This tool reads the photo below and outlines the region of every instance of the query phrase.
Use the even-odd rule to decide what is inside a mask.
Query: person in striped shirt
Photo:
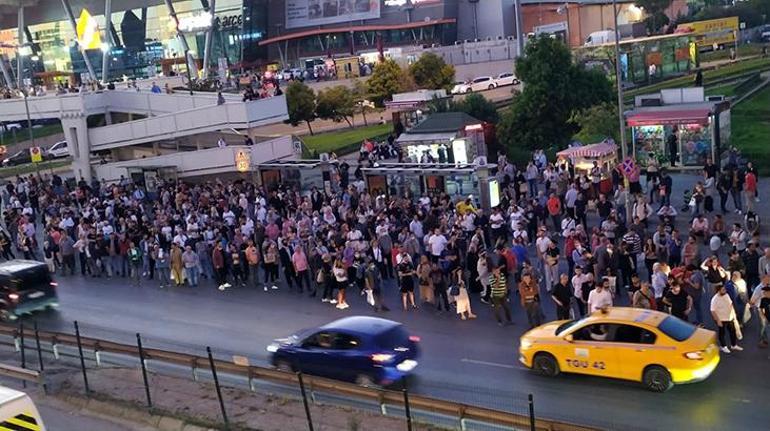
[[[503,326],[504,324],[500,315],[501,308],[505,314],[506,324],[512,324],[511,313],[510,307],[507,301],[508,287],[507,289],[506,278],[500,266],[494,268],[489,277],[489,283],[490,295],[494,311],[495,318],[500,326]]]

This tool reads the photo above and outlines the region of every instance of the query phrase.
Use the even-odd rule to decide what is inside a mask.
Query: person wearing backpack
[[[755,287],[752,294],[749,302],[751,306],[757,309],[758,313],[759,329],[759,342],[758,346],[761,348],[767,348],[770,336],[770,325],[768,325],[768,321],[770,321],[770,275],[764,275],[760,284]]]

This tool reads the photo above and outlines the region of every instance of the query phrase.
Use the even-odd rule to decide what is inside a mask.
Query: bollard
[[[74,324],[80,360],[82,372],[84,380],[85,390],[87,397],[90,393],[90,390],[88,380],[86,368],[83,352],[82,345],[78,322],[74,320]]]
[[[39,370],[42,377],[44,374],[44,365],[42,355],[42,351],[40,341],[38,326],[37,321],[34,321],[34,332],[37,352],[39,364]],[[44,393],[47,393],[47,386],[44,381],[43,386]]]
[[[314,431],[312,420],[306,393],[302,374],[301,372],[297,372],[298,381],[300,386],[305,411],[308,424],[309,431]]]
[[[534,410],[533,395],[529,393],[528,398],[529,411],[530,427],[530,431],[536,431],[536,427],[535,420]]]
[[[405,377],[402,381],[403,386],[402,391],[404,399],[405,414],[407,422],[407,430],[412,431],[412,420],[409,401],[408,394],[407,383]]]
[[[142,347],[141,337],[138,332],[136,335],[140,361],[145,389],[147,401],[147,405],[149,409],[152,409],[152,403],[147,372],[146,367],[143,346]]]
[[[211,349],[208,345],[207,347],[207,352],[211,370],[220,406],[224,424],[226,431],[230,429],[225,407],[218,378],[214,361]]]

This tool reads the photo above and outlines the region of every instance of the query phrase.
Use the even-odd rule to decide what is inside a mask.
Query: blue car
[[[396,382],[411,374],[417,364],[419,337],[410,335],[401,323],[375,317],[355,316],[340,319],[318,328],[302,331],[287,338],[276,340],[266,348],[271,355],[271,363],[278,369],[289,372],[300,371],[304,373],[353,382],[363,386],[386,386]]]

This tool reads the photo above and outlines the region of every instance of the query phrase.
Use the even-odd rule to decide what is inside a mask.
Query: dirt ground
[[[272,431],[304,431],[309,429],[302,401],[278,394],[262,393],[230,388],[222,388],[228,417],[233,429]],[[221,413],[214,385],[181,378],[151,374],[149,378],[153,405],[159,411],[200,425],[213,427],[221,423]],[[310,408],[314,429],[320,431],[406,430],[405,420],[353,409],[311,403]],[[88,370],[88,378],[93,397],[131,403],[142,408],[147,402],[140,369],[102,368]],[[60,395],[83,394],[82,376],[78,370],[62,370],[51,379],[56,380],[55,391]],[[440,429],[428,425],[414,424],[413,429],[424,431]]]

